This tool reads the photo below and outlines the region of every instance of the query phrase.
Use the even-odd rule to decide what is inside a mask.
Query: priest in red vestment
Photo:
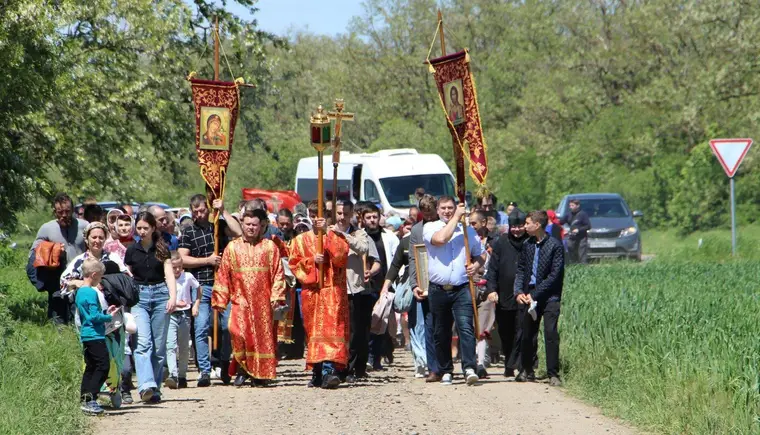
[[[268,226],[268,216],[264,210],[246,210],[242,217],[243,237],[232,241],[225,250],[217,273],[212,295],[212,307],[217,310],[224,310],[230,301],[232,305],[228,325],[237,373],[235,386],[242,386],[248,377],[252,378],[251,386],[265,386],[276,377],[277,358],[276,353],[277,343],[273,311],[277,307],[285,303],[286,287],[279,247],[271,240],[262,238]]]
[[[344,236],[330,227],[324,238],[324,254],[317,254],[317,230],[326,228],[325,219],[317,217],[313,230],[300,234],[292,242],[290,249],[289,266],[302,286],[301,299],[304,326],[307,338],[307,369],[312,367],[313,375],[309,387],[335,388],[341,383],[337,373],[345,368],[348,362],[349,320],[349,309],[346,285],[346,268],[349,246]],[[324,266],[324,276],[323,287],[319,288],[319,271],[318,266],[321,262]]]

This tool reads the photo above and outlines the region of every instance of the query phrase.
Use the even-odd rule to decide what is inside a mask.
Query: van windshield
[[[447,174],[427,174],[425,175],[412,175],[408,176],[383,178],[379,180],[382,189],[389,203],[393,207],[406,208],[417,205],[417,200],[414,194],[416,190],[420,187],[424,189],[426,193],[437,197],[443,195],[454,196],[454,186],[452,177]]]

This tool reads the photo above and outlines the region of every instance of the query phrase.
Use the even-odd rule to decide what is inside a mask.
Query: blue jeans
[[[413,301],[412,306],[408,314],[408,322],[412,352],[414,359],[414,364],[416,369],[425,368],[427,364],[426,342],[425,331],[425,312],[429,311],[427,300],[420,301],[415,298]]]
[[[441,286],[430,283],[429,290],[430,308],[433,312],[435,317],[435,345],[438,362],[440,366],[440,374],[453,373],[453,367],[451,351],[452,327],[455,321],[459,336],[459,342],[463,373],[467,369],[476,369],[476,360],[475,351],[476,343],[474,333],[474,318],[471,295],[466,284],[450,291],[443,290]]]
[[[166,359],[166,344],[170,315],[166,313],[166,304],[169,298],[169,291],[165,283],[151,285],[139,285],[140,290],[139,303],[131,309],[137,325],[137,346],[134,353],[135,368],[138,380],[138,391],[142,392],[150,388],[154,388],[160,391],[160,384],[163,380],[163,372]]]
[[[176,311],[171,314],[167,342],[167,363],[170,375],[174,377],[185,378],[187,372],[190,348],[189,344],[190,336],[190,327],[191,309]]]
[[[202,297],[198,315],[195,320],[195,341],[197,356],[197,361],[200,372],[210,374],[211,370],[210,353],[208,338],[212,323],[212,309],[211,304],[212,286],[201,285],[202,293]],[[229,361],[231,352],[231,345],[228,330],[228,321],[230,314],[230,304],[220,318],[219,326],[221,331],[221,361]],[[222,370],[226,370],[225,366]]]

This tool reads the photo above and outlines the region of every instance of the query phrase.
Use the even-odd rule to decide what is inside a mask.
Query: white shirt
[[[459,286],[469,281],[466,271],[466,261],[464,247],[464,235],[461,224],[458,224],[449,242],[442,246],[433,246],[432,241],[433,235],[445,227],[446,223],[441,220],[427,223],[423,226],[423,237],[428,253],[428,265],[429,281],[439,285],[452,285]],[[472,257],[482,256],[483,251],[480,239],[474,229],[468,226],[469,248]]]
[[[183,271],[179,278],[176,279],[177,297],[177,301],[178,303],[183,301],[187,303],[187,306],[174,309],[177,311],[189,310],[194,302],[195,296],[191,293],[196,293],[192,290],[198,291],[196,290],[201,286],[193,275]]]

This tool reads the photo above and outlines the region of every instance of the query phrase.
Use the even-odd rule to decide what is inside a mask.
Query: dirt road
[[[455,377],[453,385],[428,384],[413,378],[410,353],[397,350],[397,362],[386,371],[371,373],[368,381],[330,391],[306,388],[309,377],[303,370],[303,361],[283,361],[278,369],[279,383],[273,388],[260,388],[224,386],[217,380],[211,388],[197,389],[192,381],[189,389],[175,390],[164,389],[165,401],[159,405],[129,405],[93,420],[95,432],[101,434],[171,434],[175,433],[212,434],[264,433],[281,434],[485,434],[633,434],[633,430],[614,420],[602,416],[599,411],[568,396],[544,383],[522,384],[502,377],[499,366],[490,368],[491,378],[468,388],[461,377]]]

